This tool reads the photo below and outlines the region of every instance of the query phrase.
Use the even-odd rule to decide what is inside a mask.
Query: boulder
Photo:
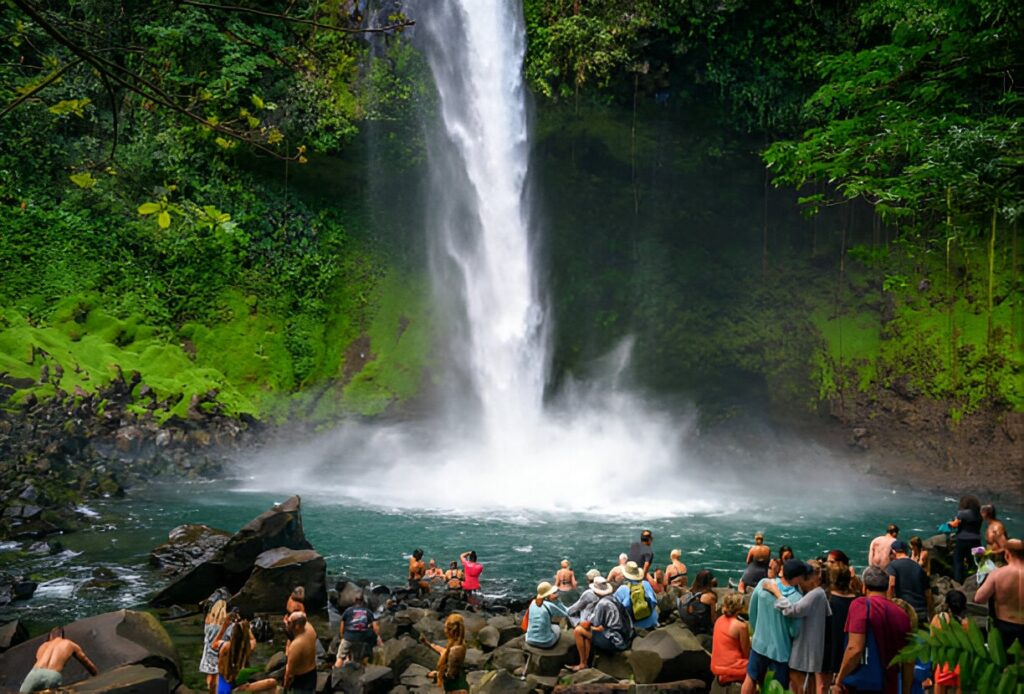
[[[718,678],[714,678],[712,682],[709,694],[741,694],[742,683],[738,682],[724,685],[718,682]]]
[[[493,650],[500,645],[500,632],[494,627],[488,624],[477,633],[477,641],[484,650]]]
[[[466,668],[471,670],[478,669],[482,669],[486,666],[490,659],[489,655],[478,649],[470,647],[466,650],[465,663]]]
[[[571,630],[565,629],[561,632],[558,642],[550,648],[544,649],[533,647],[523,642],[522,649],[528,654],[527,673],[545,676],[556,676],[565,667],[579,662],[579,656]]]
[[[653,631],[641,638],[635,639],[632,645],[631,663],[633,663],[637,683],[672,682],[689,679],[710,679],[710,655],[702,647],[699,640],[684,626],[678,623],[673,623]],[[656,656],[660,666],[653,679],[646,679],[646,661],[638,659],[645,653],[650,653]],[[636,669],[642,664],[645,676],[643,681]]]
[[[496,669],[502,669],[512,673],[521,674],[522,669],[526,662],[526,654],[522,648],[523,644],[521,636],[519,639],[511,641],[499,647],[491,653],[491,665]]]
[[[179,525],[170,531],[167,542],[152,550],[150,554],[150,564],[171,575],[178,575],[202,563],[212,560],[231,538],[231,533],[200,524]]]
[[[297,550],[281,547],[265,551],[257,558],[253,571],[243,586],[229,601],[229,607],[238,607],[243,614],[259,612],[281,612],[294,586],[304,586],[306,591],[305,604],[310,611],[315,611],[318,606],[326,606],[326,562],[314,549]]]
[[[436,642],[444,641],[444,624],[437,618],[432,615],[425,615],[413,625],[413,635],[426,637],[429,640]]]
[[[594,668],[587,668],[573,673],[569,678],[570,685],[574,685],[578,686],[583,685],[612,684],[617,684],[618,680],[601,671]],[[556,690],[561,690],[561,688],[556,688]]]
[[[330,674],[331,689],[336,692],[342,692],[346,694],[386,694],[396,685],[396,679],[393,672],[390,668],[376,665],[363,665],[355,663],[351,663],[339,668],[334,668]]]
[[[65,626],[65,636],[82,646],[88,656],[102,673],[127,665],[143,664],[149,668],[156,668],[165,671],[168,690],[173,690],[180,682],[180,661],[170,637],[156,618],[151,614],[126,610],[120,610],[83,619]],[[0,691],[19,687],[25,676],[34,664],[36,650],[47,637],[43,635],[17,645],[0,655]],[[65,684],[73,684],[88,678],[88,673],[79,662],[73,659],[63,669]]]
[[[199,603],[221,586],[226,586],[232,591],[239,591],[249,578],[260,555],[271,549],[284,548],[295,550],[312,550],[304,535],[301,518],[301,504],[298,496],[293,496],[286,501],[273,507],[253,520],[236,533],[208,560],[198,564],[181,574],[151,600],[151,604],[157,607],[183,603]],[[306,586],[308,611],[317,612],[326,602],[326,576],[315,587],[316,597],[310,595],[310,586]],[[271,609],[278,611],[285,602],[282,600]],[[297,584],[286,586],[288,593]]]
[[[431,670],[419,664],[413,663],[408,666],[403,672],[400,679],[401,685],[411,689],[423,689],[436,688],[436,682],[428,677],[428,674]]]
[[[527,694],[534,688],[527,681],[518,679],[505,670],[497,670],[486,673],[481,677],[478,685],[471,690],[472,694]]]
[[[284,502],[275,505],[242,528],[226,543],[219,553],[219,560],[229,575],[246,574],[259,556],[268,550],[282,547],[297,550],[309,550],[313,547],[305,538],[302,525],[300,496],[293,496]]]
[[[336,604],[339,610],[343,611],[355,603],[355,596],[363,592],[363,588],[352,582],[347,582],[336,587],[338,595],[336,600]]]
[[[17,619],[0,625],[0,653],[4,652],[15,646],[28,640],[29,634],[27,628]]]
[[[656,653],[649,651],[636,652],[628,650],[624,652],[611,654],[595,651],[593,658],[593,667],[617,680],[632,680],[638,684],[649,684],[656,680],[661,670],[662,662]]]
[[[507,615],[501,615],[489,618],[487,624],[497,630],[499,634],[499,646],[508,642],[522,635],[523,634],[519,621],[512,617]]]
[[[436,664],[438,656],[433,650],[407,636],[403,636],[384,643],[383,652],[383,664],[390,667],[397,676],[405,672],[410,665],[415,663],[431,670]]]
[[[169,673],[162,669],[138,664],[122,666],[108,671],[101,671],[98,676],[84,680],[73,687],[74,693],[89,694],[168,694],[174,690],[172,684],[176,684],[168,679]]]

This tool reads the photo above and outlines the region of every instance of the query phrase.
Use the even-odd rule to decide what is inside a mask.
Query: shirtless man
[[[1007,565],[1000,567],[989,573],[987,578],[978,590],[974,599],[975,603],[984,604],[994,598],[993,624],[1000,633],[1007,649],[1016,638],[1024,645],[1024,541],[1017,539],[1009,539],[1004,543]]]
[[[988,551],[993,554],[1000,555],[1004,551],[1007,538],[1005,527],[1001,521],[997,520],[995,507],[989,503],[981,507],[980,511],[982,518],[987,524],[985,532],[985,538]]]
[[[430,559],[429,563],[424,575],[424,578],[432,583],[440,583],[444,581],[444,572],[441,568],[437,567],[435,559]]]
[[[284,689],[300,694],[313,694],[316,689],[316,632],[312,625],[308,623],[304,612],[293,612],[288,618],[288,623],[291,639],[286,648],[286,662],[283,683]]]
[[[625,553],[620,553],[618,560],[618,565],[612,568],[609,572],[606,580],[616,586],[620,585],[624,580],[622,569],[628,561],[628,555]]]
[[[286,602],[286,615],[296,612],[306,612],[304,603],[305,597],[305,591],[303,586],[296,586],[290,594]]]
[[[73,657],[79,661],[92,676],[98,675],[98,670],[77,643],[64,637],[64,628],[55,628],[49,634],[47,639],[37,648],[35,664],[24,680],[19,691],[23,694],[49,689],[56,689],[62,685],[62,670],[69,660]]]
[[[409,589],[419,594],[430,593],[430,583],[425,578],[426,570],[426,566],[423,560],[423,550],[416,548],[409,560],[408,583]]]
[[[891,559],[890,554],[893,541],[898,538],[899,528],[894,524],[889,524],[885,535],[879,536],[873,539],[869,547],[868,562],[868,566],[878,566],[884,570],[888,565]]]

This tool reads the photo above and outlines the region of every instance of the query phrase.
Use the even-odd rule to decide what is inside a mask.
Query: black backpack
[[[712,624],[711,615],[711,606],[701,601],[702,592],[692,593],[678,602],[678,609],[682,622],[695,634],[710,634]]]

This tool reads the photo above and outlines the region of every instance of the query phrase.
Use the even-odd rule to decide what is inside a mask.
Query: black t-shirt
[[[917,612],[922,614],[926,612],[927,606],[926,594],[930,587],[929,580],[922,567],[912,559],[904,557],[893,560],[885,569],[888,574],[895,577],[895,596],[905,601],[913,607]]]
[[[652,564],[654,555],[652,546],[643,544],[642,542],[634,542],[630,547],[628,554],[628,560],[636,562],[637,566],[642,570],[645,563]]]
[[[973,541],[980,540],[980,532],[982,524],[982,519],[979,513],[970,508],[959,510],[957,514],[960,524],[957,529],[956,540],[969,540]]]
[[[371,629],[374,618],[372,613],[367,607],[360,605],[354,605],[345,610],[341,618],[344,625],[343,638],[348,641],[376,641],[376,633]]]

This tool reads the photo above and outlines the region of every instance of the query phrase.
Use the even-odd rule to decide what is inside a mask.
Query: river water
[[[852,493],[817,499],[809,494],[767,497],[757,506],[741,504],[715,512],[686,513],[682,499],[676,509],[652,509],[646,518],[609,509],[606,514],[555,513],[539,511],[466,514],[369,506],[327,495],[303,495],[303,523],[308,539],[327,560],[328,572],[393,585],[403,583],[407,557],[416,546],[440,564],[455,559],[460,552],[475,549],[484,565],[483,593],[494,596],[529,596],[539,580],[551,580],[560,560],[568,557],[581,580],[586,570],[595,566],[606,572],[645,526],[653,529],[657,565],[664,566],[671,548],[681,548],[691,577],[701,568],[713,569],[721,585],[740,576],[746,551],[756,530],[763,530],[770,547],[789,544],[800,558],[813,558],[835,547],[845,550],[857,565],[863,565],[870,539],[882,532],[889,521],[899,524],[902,537],[933,535],[937,525],[953,516],[957,504],[949,497],[865,486]],[[92,507],[100,516],[92,528],[58,538],[67,550],[55,556],[0,554],[5,569],[32,574],[41,585],[32,599],[6,608],[32,625],[43,626],[109,610],[142,605],[167,580],[148,566],[148,551],[165,540],[169,530],[180,523],[203,523],[233,532],[286,495],[253,490],[247,479],[227,482],[151,486],[124,500],[105,501]],[[87,582],[98,568],[109,570],[123,581],[123,586],[110,590],[88,588]],[[1020,508],[999,509],[1012,533],[1024,514]]]

